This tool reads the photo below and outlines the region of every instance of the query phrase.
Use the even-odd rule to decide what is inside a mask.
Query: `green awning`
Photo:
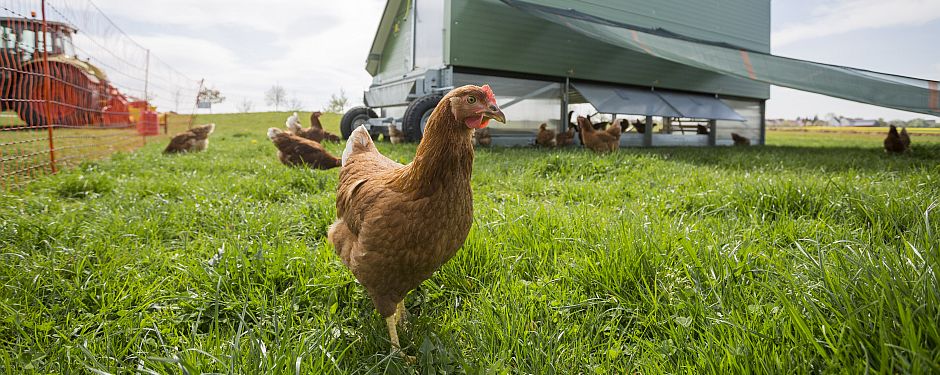
[[[571,85],[579,93],[601,113],[704,119],[739,121],[746,120],[731,108],[713,96],[663,90],[651,91],[631,87],[578,82]]]
[[[532,15],[566,27],[574,31],[603,42],[681,64],[719,73],[771,84],[889,108],[940,116],[940,92],[937,81],[926,80],[783,57],[746,49],[725,43],[702,40],[673,33],[667,30],[645,28],[613,21],[572,9],[556,8],[522,0],[500,0],[508,5]],[[577,2],[572,2],[572,6],[577,6]]]

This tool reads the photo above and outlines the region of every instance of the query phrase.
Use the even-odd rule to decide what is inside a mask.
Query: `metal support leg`
[[[708,144],[708,146],[715,146],[716,144],[717,134],[716,135],[717,129],[717,121],[715,120],[709,120]]]
[[[557,132],[564,132],[568,130],[568,120],[567,116],[569,101],[568,92],[569,86],[569,82],[566,77],[565,83],[562,84],[561,93],[561,113],[560,118],[561,120]]]
[[[652,116],[646,116],[646,122],[645,129],[643,137],[643,147],[652,147],[653,129],[654,124]]]

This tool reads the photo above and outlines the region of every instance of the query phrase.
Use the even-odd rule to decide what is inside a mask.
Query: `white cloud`
[[[808,21],[798,24],[788,25],[772,32],[772,41],[775,47],[786,45],[804,40],[839,34],[847,33],[858,30],[891,27],[906,25],[921,25],[934,20],[940,19],[940,1],[934,0],[896,0],[892,1],[876,0],[842,0],[833,5],[819,6],[811,11],[811,17]]]
[[[255,110],[274,109],[265,105],[263,95],[270,86],[277,83],[285,87],[289,97],[295,96],[310,110],[322,108],[332,94],[343,88],[353,103],[361,102],[361,93],[372,81],[365,69],[365,61],[385,3],[381,0],[347,0],[340,2],[279,0],[260,2],[213,0],[170,0],[147,2],[132,2],[121,0],[97,0],[96,4],[122,28],[130,32],[130,37],[150,50],[152,54],[194,80],[205,78],[207,85],[218,88],[228,100],[212,108],[214,112],[235,111],[236,105],[246,99],[253,101]],[[173,94],[157,92],[159,102]],[[255,40],[239,40],[247,36]],[[152,72],[151,78],[160,73]]]
[[[183,27],[196,30],[207,29],[224,25],[243,27],[280,34],[286,34],[299,31],[285,27],[305,20],[312,21],[334,18],[342,18],[351,5],[366,7],[378,2],[366,0],[335,2],[283,0],[270,0],[262,2],[251,1],[203,0],[198,1],[182,0],[140,1],[112,0],[99,0],[95,3],[108,14],[140,21],[158,23],[168,27]],[[322,28],[324,25],[308,21],[309,28]],[[371,13],[365,10],[364,15]]]

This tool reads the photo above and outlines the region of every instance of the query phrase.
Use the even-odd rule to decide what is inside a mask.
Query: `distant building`
[[[826,120],[830,126],[843,127],[874,127],[879,125],[879,121],[875,119],[848,118],[840,116],[830,116]]]

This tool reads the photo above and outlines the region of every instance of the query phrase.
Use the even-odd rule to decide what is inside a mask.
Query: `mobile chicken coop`
[[[653,1],[631,0],[388,0],[365,65],[374,80],[363,98],[365,106],[353,108],[345,114],[340,124],[344,138],[359,124],[367,124],[373,135],[387,134],[388,124],[399,124],[408,140],[419,141],[428,115],[445,92],[462,85],[487,83],[492,87],[509,124],[491,127],[495,145],[531,144],[540,123],[560,131],[568,127],[570,107],[617,116],[633,117],[640,122],[621,136],[622,146],[732,145],[731,132],[744,136],[756,144],[764,144],[764,114],[771,84],[893,108],[938,115],[940,103],[936,82],[779,57],[770,54],[771,0]]]

